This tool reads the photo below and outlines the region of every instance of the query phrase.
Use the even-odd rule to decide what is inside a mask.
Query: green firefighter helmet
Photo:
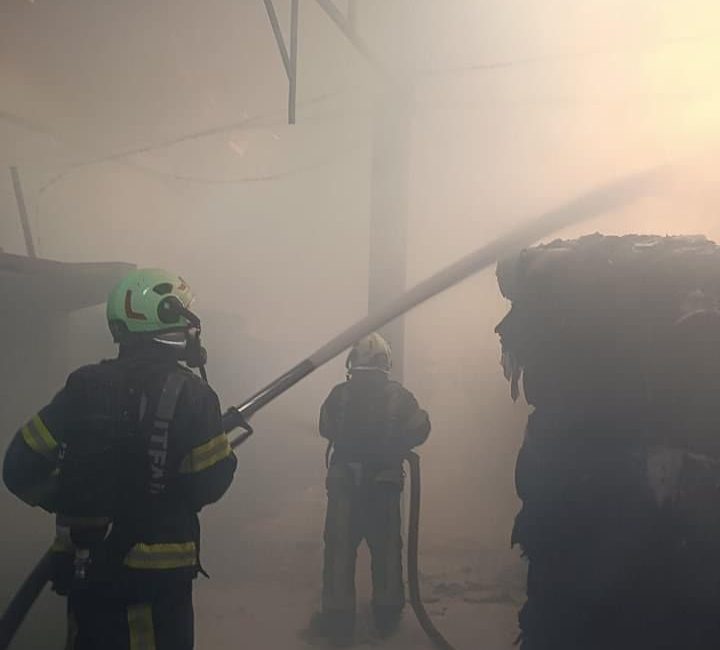
[[[388,342],[379,333],[372,333],[355,343],[350,352],[347,358],[346,367],[350,373],[357,370],[382,370],[386,372],[390,371],[392,363],[391,348]]]
[[[180,276],[161,269],[146,269],[135,269],[125,276],[110,292],[107,303],[107,318],[109,327],[115,341],[119,343],[138,338],[153,338],[160,340],[169,335],[186,332],[191,325],[185,316],[178,313],[178,306],[188,310],[194,298],[188,285]]]

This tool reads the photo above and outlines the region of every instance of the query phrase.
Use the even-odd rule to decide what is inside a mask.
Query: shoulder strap
[[[398,417],[399,410],[403,397],[403,389],[401,385],[394,381],[388,381],[384,389],[386,400],[386,414],[390,419],[394,419]]]
[[[183,372],[174,371],[169,373],[166,379],[158,401],[148,442],[148,452],[151,468],[151,478],[149,487],[152,494],[161,494],[165,492],[167,471],[166,470],[169,426],[174,418],[181,392],[187,380],[187,376]]]
[[[188,377],[182,371],[175,371],[168,374],[159,399],[155,415],[155,425],[159,422],[171,422],[174,416],[182,389]]]

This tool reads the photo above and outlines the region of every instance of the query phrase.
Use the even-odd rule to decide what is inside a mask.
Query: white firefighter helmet
[[[346,367],[349,372],[360,370],[374,370],[378,369],[389,373],[392,363],[391,348],[388,342],[379,334],[374,332],[358,341],[352,348],[346,360]]]

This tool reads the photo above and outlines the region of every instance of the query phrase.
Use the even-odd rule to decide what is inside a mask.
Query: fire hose
[[[228,433],[239,428],[244,430],[230,441],[234,449],[247,440],[254,432],[248,421],[258,411],[314,371],[353,345],[356,341],[438,294],[514,252],[555,231],[624,206],[658,189],[665,177],[663,170],[653,169],[625,177],[594,189],[498,238],[443,269],[392,300],[379,310],[354,324],[238,406],[230,407],[223,416],[224,429]],[[50,554],[49,550],[37,564],[10,601],[0,620],[0,650],[7,649],[35,601],[52,577]],[[434,627],[420,600],[417,576],[417,545],[418,525],[413,533],[413,508],[411,499],[411,507],[408,563],[411,603],[421,625],[436,646],[442,650],[453,649]],[[419,458],[412,454],[408,459],[411,470],[411,490],[417,489],[415,519],[419,524]],[[416,488],[412,487],[413,463],[416,463]],[[415,535],[415,552],[411,553],[412,534]]]
[[[408,549],[407,553],[408,589],[411,606],[422,629],[438,650],[456,650],[435,626],[425,609],[421,596],[419,580],[419,533],[420,521],[421,487],[420,458],[415,452],[411,452],[405,456],[410,472],[410,509],[408,527]]]

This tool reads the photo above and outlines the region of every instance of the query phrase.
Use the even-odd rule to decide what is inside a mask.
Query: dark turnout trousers
[[[371,555],[372,585],[372,603],[377,625],[388,619],[397,620],[405,602],[402,568],[402,548],[400,503],[403,479],[401,467],[386,469],[368,469],[360,463],[337,463],[329,468],[326,484],[328,499],[324,536],[325,542],[322,605],[324,614],[341,614],[351,625],[356,607],[355,576],[357,549],[363,538],[367,542]]]
[[[68,598],[68,636],[66,650],[192,650],[194,632],[192,594],[192,583],[188,581],[180,581],[159,591],[146,601],[130,600],[110,593],[105,589],[91,586],[86,589],[72,591]]]

